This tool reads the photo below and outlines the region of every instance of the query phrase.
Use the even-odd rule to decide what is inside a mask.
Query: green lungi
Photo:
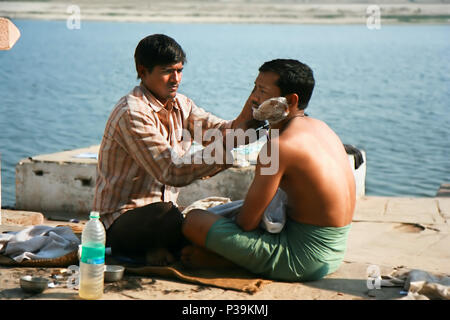
[[[284,227],[280,233],[273,234],[259,228],[249,232],[244,232],[233,220],[226,218],[222,218],[215,222],[208,232],[205,247],[254,273],[263,275],[271,279],[286,281],[310,281],[320,279],[338,269],[345,255],[347,239],[351,224],[344,227],[324,227],[300,223],[288,218]]]

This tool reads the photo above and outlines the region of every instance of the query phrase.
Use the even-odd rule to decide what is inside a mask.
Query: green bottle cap
[[[99,218],[100,216],[99,212],[95,211],[91,211],[90,214],[90,218]]]

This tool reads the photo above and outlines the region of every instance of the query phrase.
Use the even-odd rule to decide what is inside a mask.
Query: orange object
[[[19,38],[20,36],[20,32],[18,28],[8,19],[4,18],[0,18],[0,50],[8,50],[12,48]]]

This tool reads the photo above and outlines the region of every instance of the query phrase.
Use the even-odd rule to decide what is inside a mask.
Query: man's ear
[[[298,104],[299,98],[297,94],[296,93],[292,93],[285,96],[287,100],[289,107],[290,108],[295,107],[296,109],[298,108]]]
[[[137,65],[137,72],[140,78],[142,79],[145,74],[146,70],[147,70],[145,66],[141,65]]]

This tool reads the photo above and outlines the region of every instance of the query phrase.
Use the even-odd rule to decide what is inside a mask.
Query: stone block
[[[46,218],[61,220],[77,219],[82,220],[87,219],[93,203],[96,180],[97,159],[99,144],[91,147],[35,156],[21,160],[16,166],[16,209],[42,212]],[[230,168],[210,178],[198,180],[185,187],[181,188],[178,203],[180,207],[185,207],[197,200],[212,196],[226,197],[236,201],[244,198],[253,180],[256,160],[261,145],[256,143],[246,148],[240,148],[234,151],[236,163],[239,167]],[[348,154],[349,160],[354,172],[357,188],[357,198],[365,195],[365,179],[366,161],[356,170],[354,166],[354,155]],[[363,157],[365,161],[365,154],[362,150]]]
[[[15,210],[10,210],[2,209],[2,216],[1,225],[19,225],[23,226],[34,225],[39,225],[44,223],[44,217],[42,213],[36,212],[25,211]]]
[[[434,198],[408,198],[393,198],[388,201],[385,216],[387,221],[398,222],[431,224],[436,224],[445,223],[444,219],[440,216],[438,208],[438,201]]]
[[[97,161],[95,157],[98,153],[98,146],[92,146],[92,147],[45,155],[41,155],[21,160],[16,167],[16,208],[22,210],[37,211],[41,212],[48,218],[87,219],[92,207],[93,202],[96,178],[96,169]]]

